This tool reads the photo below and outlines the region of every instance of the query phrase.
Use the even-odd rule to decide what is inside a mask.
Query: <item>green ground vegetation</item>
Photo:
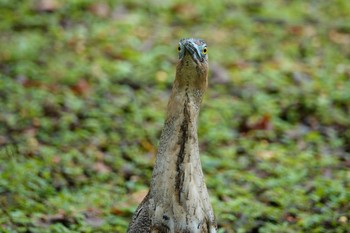
[[[184,37],[201,37],[208,42],[210,64],[209,89],[205,97],[199,120],[199,136],[202,164],[218,224],[219,232],[235,233],[291,233],[297,232],[320,233],[349,233],[350,224],[350,0],[290,1],[285,0],[187,1],[153,0],[149,1],[75,0],[0,0],[0,232],[66,233],[79,232],[125,232],[132,213],[147,191],[155,158],[157,145],[164,119],[165,109],[175,72],[178,40]]]

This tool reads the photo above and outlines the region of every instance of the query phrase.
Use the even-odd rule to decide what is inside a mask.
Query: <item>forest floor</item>
[[[319,233],[350,233],[350,0],[323,1],[254,1],[183,1],[157,0],[145,1],[39,0],[19,1],[0,0],[0,232],[52,233],[93,232],[125,232],[133,212],[148,190],[159,138],[165,115],[165,109],[175,73],[178,41],[184,37],[201,37],[208,43],[210,68],[209,85],[201,110],[198,129],[202,165],[220,233],[292,233],[296,232]]]

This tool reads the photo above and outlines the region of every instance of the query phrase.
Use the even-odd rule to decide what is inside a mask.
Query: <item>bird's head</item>
[[[207,63],[208,57],[208,51],[207,46],[204,40],[201,39],[191,38],[180,39],[178,47],[179,59],[187,61],[188,60],[192,60],[195,64],[202,63]]]
[[[204,40],[200,39],[192,38],[188,38],[184,39],[180,39],[178,47],[179,59],[177,67],[176,79],[182,87],[184,85],[192,87],[196,89],[204,89],[207,87],[208,65],[208,49],[206,44]]]

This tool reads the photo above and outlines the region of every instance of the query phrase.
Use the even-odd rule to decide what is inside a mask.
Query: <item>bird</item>
[[[205,41],[197,38],[185,38],[180,40],[177,48],[179,57],[176,68],[176,73],[167,107],[166,116],[159,143],[149,191],[134,213],[128,228],[127,233],[203,233],[217,233],[217,226],[212,206],[210,202],[207,188],[204,179],[199,153],[197,126],[201,102],[208,85],[208,49]]]

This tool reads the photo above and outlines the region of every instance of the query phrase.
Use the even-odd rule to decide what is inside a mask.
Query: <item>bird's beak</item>
[[[185,49],[185,56],[187,52],[188,53],[189,53],[194,61],[197,63],[199,62],[197,61],[202,61],[201,52],[197,45],[190,41],[189,41],[184,45]]]

